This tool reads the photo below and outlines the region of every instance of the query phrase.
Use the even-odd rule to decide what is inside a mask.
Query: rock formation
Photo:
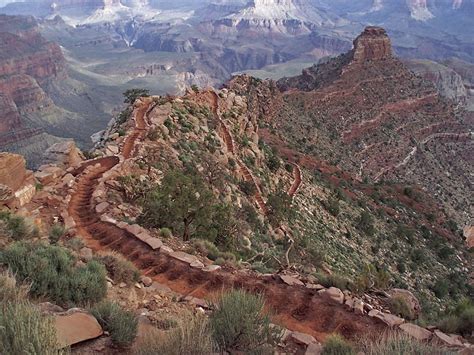
[[[13,143],[26,136],[30,136],[41,131],[32,131],[30,126],[24,124],[20,118],[24,115],[44,114],[54,104],[45,92],[45,87],[55,80],[65,77],[65,61],[59,46],[44,39],[38,31],[36,22],[31,18],[13,17],[0,15],[0,75],[0,148]]]
[[[52,146],[45,152],[43,162],[45,164],[54,164],[66,169],[69,167],[75,166],[81,163],[84,159],[82,152],[78,149],[73,141],[66,141],[59,143],[55,144]]]
[[[373,60],[380,60],[390,58],[392,57],[392,48],[390,40],[384,28],[369,26],[371,27],[366,27],[362,34],[357,37],[354,42],[353,59],[356,62],[361,62]]]
[[[6,205],[10,207],[17,207],[22,206],[30,201],[35,192],[35,183],[33,175],[31,171],[26,170],[26,163],[24,158],[19,155],[7,153],[0,153],[0,205]]]

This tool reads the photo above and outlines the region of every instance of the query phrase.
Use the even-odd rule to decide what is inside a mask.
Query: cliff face
[[[53,81],[66,77],[65,70],[65,61],[59,46],[45,40],[39,33],[36,27],[36,23],[30,18],[13,17],[1,15],[0,21],[0,135],[11,132],[29,128],[24,126],[20,116],[27,114],[37,114],[51,106],[52,102],[43,88]],[[8,143],[5,136],[0,145]]]
[[[357,37],[354,42],[354,49],[352,54],[354,62],[361,62],[375,60],[381,60],[390,58],[392,55],[392,48],[390,40],[385,30],[379,27],[367,27],[362,34]]]

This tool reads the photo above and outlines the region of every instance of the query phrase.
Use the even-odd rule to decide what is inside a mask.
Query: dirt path
[[[293,163],[292,162],[293,169],[293,173],[294,181],[288,192],[289,197],[294,197],[295,195],[298,191],[301,186],[302,182],[302,173],[300,168],[297,164]]]
[[[124,145],[122,149],[122,154],[125,159],[129,159],[132,155],[137,140],[143,138],[144,134],[145,134],[147,125],[144,117],[150,105],[148,100],[135,110],[134,118],[135,116],[135,127],[133,131],[125,140]]]
[[[100,216],[96,213],[93,201],[93,194],[98,185],[98,181],[103,174],[119,163],[119,157],[107,157],[93,161],[87,170],[83,168],[76,180],[76,187],[68,207],[69,213],[76,223],[78,234],[82,236],[87,246],[96,251],[114,250],[122,254],[136,265],[142,273],[161,283],[166,285],[179,294],[211,299],[224,290],[235,288],[242,288],[248,291],[261,293],[265,296],[267,304],[276,312],[276,321],[286,328],[310,334],[322,342],[329,333],[338,332],[350,339],[358,339],[369,334],[379,334],[386,329],[385,325],[379,320],[349,312],[344,306],[332,303],[320,297],[316,291],[302,286],[289,286],[281,281],[278,276],[258,276],[241,272],[220,270],[211,272],[189,267],[189,264],[179,261],[165,253],[153,250],[146,244],[136,239],[129,232],[114,225],[100,220]],[[130,138],[128,145],[131,155],[135,141]],[[140,127],[140,119],[136,120],[137,129],[141,135],[144,129]],[[146,112],[143,106],[138,112]],[[132,134],[128,137],[140,137]],[[136,115],[142,119],[144,115]]]
[[[87,246],[97,251],[106,250],[114,250],[122,254],[136,265],[142,273],[161,283],[166,285],[179,294],[211,299],[224,290],[235,288],[242,288],[252,292],[258,292],[264,294],[267,304],[275,310],[278,323],[289,329],[303,332],[312,335],[322,342],[326,335],[336,331],[351,339],[357,339],[369,333],[381,333],[385,327],[381,322],[373,318],[349,312],[342,306],[327,301],[317,295],[316,291],[300,286],[288,286],[276,277],[258,277],[240,272],[216,271],[212,273],[193,268],[187,264],[158,251],[154,251],[147,245],[139,241],[126,231],[112,224],[100,221],[92,201],[92,195],[102,174],[119,162],[114,156],[97,161],[101,165],[90,169],[78,178],[76,192],[72,197],[69,207],[69,212],[77,224],[78,233],[84,238]]]

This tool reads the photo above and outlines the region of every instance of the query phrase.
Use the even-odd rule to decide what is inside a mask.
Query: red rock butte
[[[391,42],[385,30],[380,27],[368,26],[354,41],[353,58],[354,62],[362,62],[392,58],[392,49]]]

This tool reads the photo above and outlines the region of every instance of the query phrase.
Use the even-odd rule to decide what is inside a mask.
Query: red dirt
[[[78,232],[89,247],[97,251],[108,249],[118,251],[131,261],[145,274],[157,281],[167,285],[176,292],[197,297],[211,299],[224,290],[235,288],[241,288],[253,293],[262,293],[265,297],[268,306],[275,310],[277,323],[291,330],[296,330],[312,335],[321,342],[329,333],[338,332],[349,339],[359,339],[364,336],[382,333],[387,327],[379,320],[349,312],[344,306],[332,303],[320,297],[315,290],[308,289],[302,286],[287,286],[278,277],[268,276],[259,276],[242,272],[219,270],[211,273],[191,267],[187,264],[158,251],[154,251],[147,245],[138,240],[128,232],[112,224],[100,221],[99,215],[95,211],[92,196],[100,177],[119,162],[118,157],[107,157],[94,161],[93,168],[81,173],[76,182],[76,190],[71,199],[68,210],[77,225]],[[131,137],[129,145],[133,148],[135,142]],[[137,120],[137,130],[142,130],[139,125],[139,120]],[[147,112],[143,107],[138,112]]]
[[[144,118],[146,112],[147,112],[151,102],[150,103],[148,99],[146,102],[136,109],[135,118],[135,128],[131,134],[125,139],[124,145],[122,149],[122,154],[126,160],[131,157],[135,146],[135,142],[139,139],[143,138],[146,130],[147,125]]]

